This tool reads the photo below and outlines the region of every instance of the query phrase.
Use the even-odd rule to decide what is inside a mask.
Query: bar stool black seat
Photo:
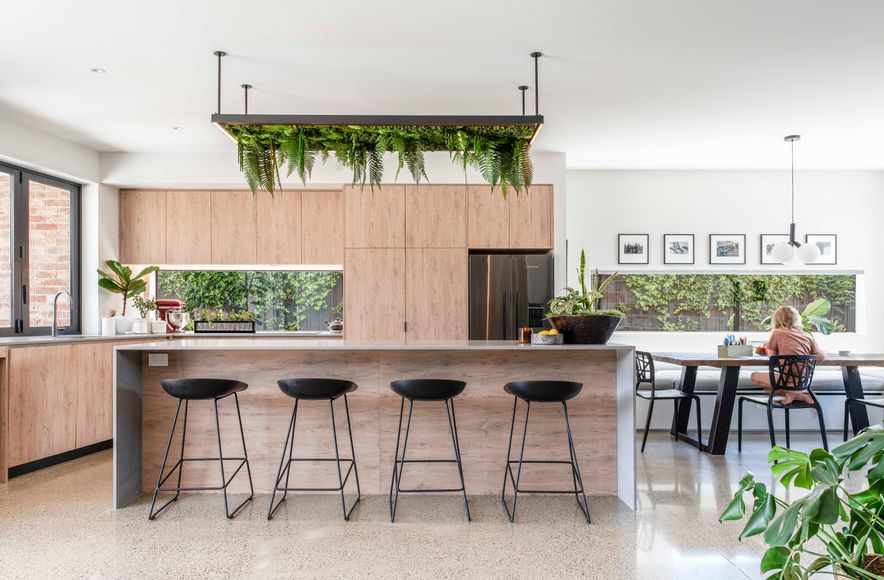
[[[394,522],[400,493],[437,493],[462,492],[467,519],[471,522],[471,515],[465,487],[453,399],[464,391],[466,383],[462,381],[443,379],[412,379],[392,381],[390,385],[391,390],[401,397],[400,412],[389,501],[390,505],[390,520]],[[407,446],[413,411],[415,401],[425,402],[444,401],[455,459],[406,459]],[[460,487],[435,489],[414,488],[402,489],[401,484],[405,463],[455,463],[460,481]],[[409,410],[402,451],[401,460],[399,454],[399,445],[401,439],[405,400],[409,400]]]
[[[508,393],[514,395],[514,404],[501,499],[510,521],[514,521],[519,493],[542,493],[573,494],[587,524],[591,522],[589,510],[570,424],[567,401],[577,396],[582,391],[582,384],[577,382],[549,380],[527,380],[507,383],[503,389]],[[524,457],[529,417],[532,403],[560,403],[563,407],[569,452],[569,460],[525,460]],[[523,464],[567,464],[571,467],[573,490],[540,490],[524,489],[519,486]],[[511,459],[513,438],[518,400],[526,402],[526,409],[519,460]],[[512,510],[508,506],[506,499],[507,482],[512,482],[514,492]],[[514,477],[512,464],[519,464]]]
[[[357,388],[356,384],[347,380],[324,378],[290,378],[277,381],[280,391],[294,399],[293,407],[267,517],[270,521],[278,509],[286,500],[288,492],[340,492],[344,520],[348,521],[354,509],[361,499],[361,491],[358,475],[347,394],[354,392]],[[329,404],[332,432],[335,454],[335,458],[294,458],[294,440],[299,404],[300,400],[327,400]],[[339,486],[333,487],[289,487],[292,464],[297,462],[336,462]],[[334,407],[334,401],[343,398],[351,451],[351,458],[341,458],[339,449]],[[351,473],[355,476],[357,496],[352,506],[347,509],[344,491]],[[277,491],[283,492],[282,499],[274,505]],[[342,462],[349,465],[344,476],[341,466]],[[281,487],[283,477],[286,483]]]
[[[151,521],[161,512],[179,497],[181,491],[200,491],[219,490],[223,491],[226,518],[232,518],[254,497],[254,492],[237,394],[247,389],[247,384],[231,379],[184,378],[160,380],[162,387],[169,395],[179,400],[154,492],[148,517]],[[190,401],[211,400],[214,404],[216,431],[219,457],[184,457],[187,426],[187,418]],[[218,402],[233,394],[243,449],[243,457],[225,457],[222,448]],[[181,482],[184,463],[193,461],[218,461],[220,466],[220,477],[221,485],[217,487],[181,487]],[[228,505],[227,488],[240,471],[244,465],[248,474],[250,490],[250,496],[231,512]],[[168,473],[164,474],[175,430],[183,402],[184,408],[183,425],[181,433],[181,445],[180,458]],[[159,492],[174,491],[176,495],[158,509],[154,510]],[[228,480],[225,474],[224,461],[236,461],[240,462]],[[178,470],[177,486],[163,488],[163,484]]]

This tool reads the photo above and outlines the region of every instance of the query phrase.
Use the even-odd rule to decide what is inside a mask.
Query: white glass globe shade
[[[798,258],[805,263],[813,263],[821,256],[818,246],[814,243],[805,243],[797,251]]]
[[[777,261],[782,264],[790,263],[795,257],[795,249],[791,244],[783,242],[784,243],[779,243],[774,246],[771,251],[771,256]]]

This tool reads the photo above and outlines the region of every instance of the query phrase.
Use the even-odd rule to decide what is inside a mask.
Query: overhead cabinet
[[[405,248],[405,186],[395,185],[385,185],[373,188],[354,185],[344,187],[345,215],[345,248]]]
[[[166,192],[151,190],[121,190],[119,197],[119,230],[120,258],[124,263],[144,264],[167,263],[166,252],[167,243],[166,236]]]
[[[467,248],[467,187],[460,185],[424,185],[407,186],[405,192],[405,246],[411,248]]]
[[[166,258],[164,264],[209,264],[212,260],[212,194],[208,191],[167,191],[166,196]],[[153,264],[158,262],[147,262]]]
[[[302,224],[302,196],[300,192],[292,191],[279,191],[272,195],[266,192],[258,192],[257,197],[257,264],[301,264],[303,260],[301,222]]]
[[[302,209],[301,232],[302,230],[303,263],[308,264],[339,265],[344,264],[344,195],[342,191],[321,190],[323,191],[301,191]]]
[[[505,201],[498,187],[493,190],[487,186],[469,186],[469,249],[488,249],[551,250],[554,245],[553,213],[554,205],[553,187],[549,185],[532,185],[528,191],[517,194],[512,189]]]

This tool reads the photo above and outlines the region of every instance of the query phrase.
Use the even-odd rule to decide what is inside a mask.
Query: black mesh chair
[[[784,410],[785,424],[786,447],[790,447],[790,425],[789,416],[790,410],[803,409],[816,409],[818,416],[820,432],[824,448],[828,450],[827,438],[822,409],[811,387],[814,371],[818,358],[814,355],[778,355],[769,358],[769,375],[772,388],[768,395],[739,397],[738,406],[738,451],[742,450],[742,428],[743,402],[749,402],[767,407],[768,425],[771,447],[776,445],[773,417],[773,409],[780,409]],[[785,397],[775,393],[779,390],[806,393],[810,395],[812,403],[794,401],[788,405],[781,404]]]
[[[271,520],[278,509],[286,500],[288,491],[301,492],[339,492],[344,520],[349,521],[350,516],[361,500],[361,495],[347,395],[357,389],[357,384],[347,380],[323,378],[290,378],[277,381],[280,390],[286,395],[294,399],[291,416],[270,503],[267,519]],[[329,405],[331,427],[335,456],[318,458],[294,457],[295,434],[299,404],[302,400],[307,401],[328,401]],[[292,465],[299,462],[336,462],[338,485],[333,487],[289,487]],[[334,402],[343,397],[351,454],[350,458],[341,458],[338,441],[334,407]],[[348,511],[346,504],[344,490],[351,474],[355,475],[356,497]],[[282,498],[275,504],[277,492],[282,492]],[[342,464],[348,464],[346,475],[342,470]]]
[[[247,385],[239,381],[226,379],[185,378],[161,380],[162,388],[171,396],[178,400],[177,408],[171,427],[169,437],[149,510],[149,519],[154,520],[159,513],[178,499],[181,491],[200,491],[221,490],[223,494],[226,518],[233,518],[253,497],[254,493],[237,394],[247,389]],[[188,410],[190,401],[213,401],[218,449],[219,457],[185,457],[185,450]],[[243,457],[224,457],[221,441],[221,430],[218,405],[219,401],[232,395],[234,399],[241,438],[243,453]],[[211,487],[181,487],[182,473],[186,462],[218,461],[220,468],[220,485]],[[228,503],[227,488],[240,471],[245,466],[249,481],[250,496],[231,512]],[[184,408],[181,441],[180,458],[166,474],[165,470],[176,426],[183,406]],[[158,493],[174,491],[175,495],[155,511]],[[239,461],[238,465],[228,479],[225,474],[225,461]],[[177,471],[177,486],[164,487],[165,482]]]
[[[644,452],[654,407],[656,400],[674,400],[674,415],[677,416],[681,400],[690,398],[695,405],[697,420],[697,439],[702,450],[702,428],[700,401],[699,395],[685,393],[677,388],[657,389],[654,363],[652,355],[648,352],[636,351],[634,360],[636,385],[635,396],[649,401],[646,423],[642,439],[641,452]],[[644,384],[650,385],[650,390],[640,388]],[[678,435],[676,430],[676,440]]]
[[[587,524],[591,522],[589,508],[570,424],[567,402],[578,395],[582,389],[582,383],[568,381],[546,380],[526,380],[507,383],[503,389],[515,397],[501,499],[510,522],[514,521],[519,494],[573,494]],[[558,403],[562,405],[567,437],[569,456],[568,460],[553,460],[549,459],[533,460],[525,460],[525,445],[527,438],[529,417],[532,404]],[[527,489],[520,486],[522,469],[525,464],[552,464],[569,465],[572,477],[573,489],[563,490],[541,490]],[[516,422],[516,413],[519,400],[525,401],[526,407],[524,425],[522,431],[521,449],[518,459],[512,459],[513,436]],[[506,494],[509,482],[513,487],[512,509],[507,505]],[[518,466],[515,475],[512,468],[514,464]]]
[[[850,406],[855,404],[869,406],[884,409],[884,398],[864,399],[854,398],[848,397],[845,401],[844,423],[843,434],[844,441],[846,441],[848,437],[849,421],[849,416]]]

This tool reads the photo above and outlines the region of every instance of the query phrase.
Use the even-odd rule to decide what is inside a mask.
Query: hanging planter
[[[352,183],[380,187],[385,174],[384,159],[389,152],[397,155],[396,179],[405,167],[415,182],[428,181],[424,156],[426,152],[449,152],[453,162],[476,170],[492,188],[499,186],[505,198],[511,187],[518,193],[530,187],[533,177],[533,167],[530,154],[531,144],[544,119],[539,113],[538,60],[543,53],[533,51],[535,88],[535,115],[525,115],[525,91],[530,87],[521,84],[522,116],[310,115],[248,115],[250,84],[243,84],[245,115],[221,114],[221,61],[227,52],[215,50],[218,66],[218,112],[212,115],[212,122],[237,143],[240,168],[252,192],[262,189],[272,193],[282,186],[282,174],[297,175],[305,185],[317,161],[324,164],[333,153],[339,166],[352,170]]]
[[[405,167],[415,182],[428,181],[424,156],[426,152],[446,151],[450,153],[453,162],[476,170],[491,187],[500,186],[505,197],[510,187],[518,193],[528,188],[532,183],[533,167],[530,154],[531,142],[538,125],[346,125],[227,124],[222,127],[237,143],[240,168],[252,192],[262,189],[272,192],[281,186],[283,173],[287,176],[296,175],[305,185],[317,161],[324,164],[333,153],[339,165],[352,171],[352,183],[379,187],[385,175],[384,156],[388,153],[397,154],[396,178]]]

